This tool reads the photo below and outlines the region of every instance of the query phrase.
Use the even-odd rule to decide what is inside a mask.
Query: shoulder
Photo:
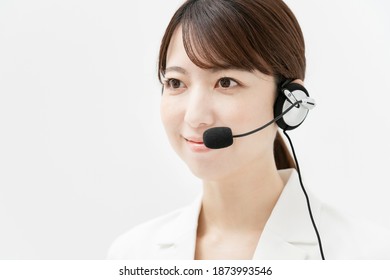
[[[187,232],[191,229],[196,228],[197,224],[197,218],[199,206],[199,199],[196,199],[194,202],[186,206],[173,211],[169,213],[153,219],[134,227],[125,233],[119,236],[112,244],[109,249],[107,259],[150,259],[154,257],[160,246],[164,247],[168,243],[178,239],[183,233]]]
[[[369,220],[354,216],[349,213],[343,213],[334,207],[323,203],[321,209],[319,223],[318,225],[323,244],[325,257],[329,259],[390,259],[390,230]]]

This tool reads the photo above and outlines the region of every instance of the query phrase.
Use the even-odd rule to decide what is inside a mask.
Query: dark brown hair
[[[265,74],[274,76],[278,84],[288,79],[304,79],[306,65],[304,39],[299,25],[294,15],[284,2],[280,0],[187,0],[174,14],[164,34],[160,48],[158,70],[160,80],[166,68],[166,60],[168,48],[174,31],[180,26],[182,27],[183,43],[188,56],[195,65],[202,68],[237,68],[249,71],[257,70]],[[277,169],[295,167],[294,162],[279,132],[278,131],[274,144],[274,155]]]

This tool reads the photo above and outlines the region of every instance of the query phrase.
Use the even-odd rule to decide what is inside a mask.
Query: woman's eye
[[[182,88],[184,84],[179,80],[177,79],[168,79],[166,82],[167,86],[174,89]]]
[[[238,83],[232,79],[231,78],[223,77],[225,78],[221,78],[218,82],[218,86],[224,88],[228,88],[233,87],[238,85]]]

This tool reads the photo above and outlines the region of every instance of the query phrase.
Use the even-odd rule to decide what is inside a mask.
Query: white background
[[[104,259],[109,245],[117,236],[136,224],[186,204],[200,191],[200,183],[172,151],[166,139],[159,117],[160,88],[156,72],[159,43],[168,21],[182,0],[157,1],[99,0],[34,0],[0,0],[0,259]],[[307,187],[324,201],[352,214],[370,219],[390,227],[389,183],[387,178],[390,154],[389,118],[387,111],[389,100],[390,31],[389,2],[385,0],[363,1],[352,0],[336,1],[287,0],[302,26],[306,41],[308,64],[306,86],[319,105],[299,129],[290,133],[296,149]]]

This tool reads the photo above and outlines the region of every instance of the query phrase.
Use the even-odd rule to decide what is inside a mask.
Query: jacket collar
[[[264,228],[253,257],[255,259],[297,259],[320,258],[317,239],[310,218],[305,197],[300,185],[298,175],[295,169],[279,170],[279,172],[282,178],[285,182],[285,186]],[[202,195],[199,195],[193,203],[183,209],[178,217],[163,228],[162,229],[155,244],[155,259],[194,259],[198,219],[201,207]],[[310,202],[315,221],[319,219],[320,203],[309,193]]]

